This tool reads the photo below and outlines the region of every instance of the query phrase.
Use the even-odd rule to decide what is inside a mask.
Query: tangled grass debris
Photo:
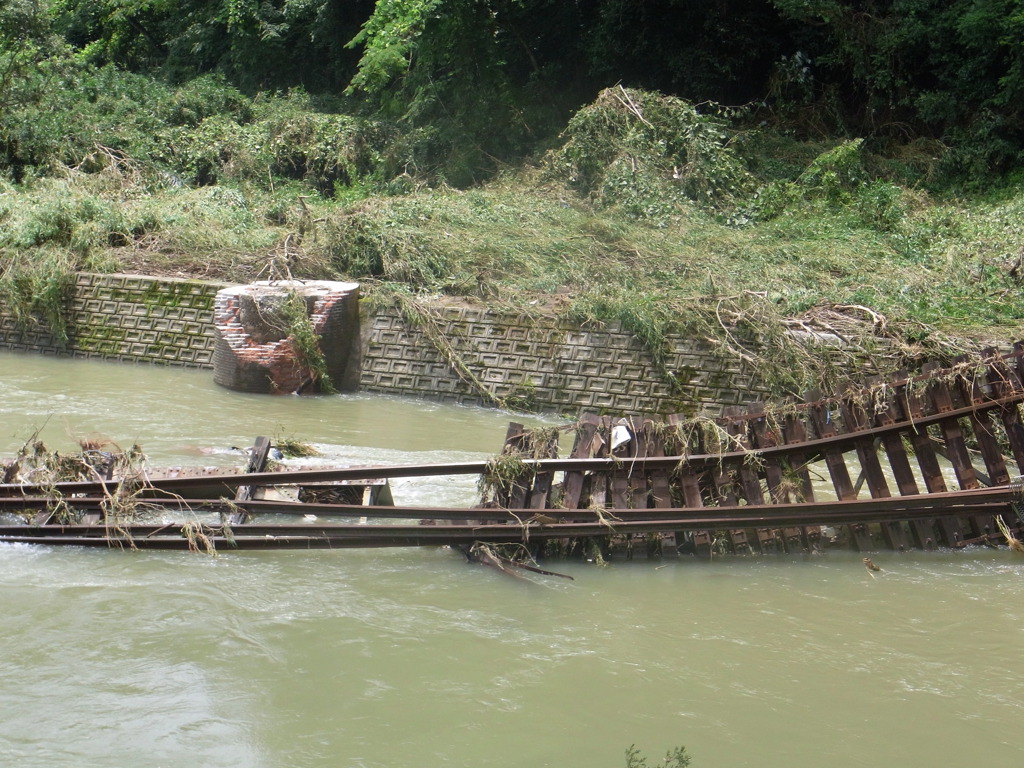
[[[1012,551],[1024,553],[1024,544],[1014,536],[1001,515],[996,516],[996,523],[1008,546]]]
[[[276,437],[273,443],[285,458],[307,458],[320,455],[318,450],[312,444],[290,437]]]

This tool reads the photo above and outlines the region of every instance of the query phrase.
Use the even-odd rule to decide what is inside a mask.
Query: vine
[[[501,408],[508,408],[508,399],[495,396],[473,372],[464,358],[456,349],[450,337],[446,333],[438,316],[422,303],[417,301],[410,295],[397,291],[394,295],[394,300],[404,320],[410,327],[420,331],[435,350],[442,356],[459,378],[486,402]]]

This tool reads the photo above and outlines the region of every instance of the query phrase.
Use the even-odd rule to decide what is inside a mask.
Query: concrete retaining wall
[[[438,305],[433,325],[452,346],[442,351],[422,329],[410,327],[396,308],[370,313],[363,309],[357,386],[361,391],[417,396],[451,403],[476,404],[502,401],[512,406],[548,411],[608,410],[614,412],[718,412],[723,406],[749,401],[759,396],[752,379],[737,362],[702,343],[682,338],[675,339],[667,363],[682,386],[673,394],[644,347],[631,334],[615,327],[580,328],[551,319],[536,319],[493,312],[485,308]],[[69,304],[67,345],[60,345],[42,322],[27,330],[18,328],[13,318],[0,307],[0,348],[108,359],[212,368],[215,343],[213,324],[214,298],[222,283],[133,276],[81,274],[76,278]],[[453,352],[467,367],[461,376],[447,358]]]
[[[78,274],[68,301],[67,325],[68,343],[60,344],[42,319],[23,329],[0,306],[0,348],[127,361],[135,361],[195,367],[211,367],[213,358],[214,340],[212,310],[215,294],[226,284],[200,281],[120,275]]]
[[[449,307],[438,309],[436,326],[475,379],[459,375],[424,331],[409,327],[398,312],[383,312],[364,319],[360,388],[366,391],[420,395],[427,393],[440,401],[463,404],[488,402],[482,388],[495,399],[544,411],[603,410],[620,413],[718,412],[724,406],[755,400],[759,394],[752,378],[735,360],[722,356],[703,343],[681,338],[675,338],[665,366],[674,372],[682,387],[674,394],[649,353],[634,336],[618,327],[582,328],[554,320],[502,314],[479,308]]]

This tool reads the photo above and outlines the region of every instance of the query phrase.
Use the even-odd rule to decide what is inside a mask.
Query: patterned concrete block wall
[[[423,330],[411,328],[396,309],[364,317],[364,337],[360,384],[362,390],[423,396],[449,403],[474,404],[503,401],[511,405],[527,405],[538,410],[678,413],[717,412],[724,406],[750,401],[764,394],[738,361],[694,340],[674,338],[666,367],[674,372],[680,388],[674,393],[644,346],[630,333],[619,328],[586,329],[555,321],[500,314],[479,308],[449,307],[438,310],[436,327],[451,345],[451,350],[439,350]],[[449,352],[457,356],[467,369],[460,375],[449,361]]]
[[[567,413],[588,410],[639,413],[718,413],[722,407],[756,399],[764,394],[735,358],[721,353],[703,343],[683,338],[674,339],[666,364],[681,386],[673,393],[648,352],[629,332],[613,327],[581,328],[552,319],[539,319],[499,313],[478,307],[438,306],[435,326],[451,347],[442,351],[423,330],[410,327],[396,308],[361,315],[361,341],[355,373],[348,383],[362,391],[423,397],[448,403],[485,404],[502,401],[512,406]],[[213,310],[215,296],[225,283],[120,275],[80,274],[73,288],[67,316],[69,341],[61,346],[43,322],[23,330],[0,305],[0,348],[120,360],[211,368],[215,346]],[[456,358],[466,368],[459,373],[451,361]]]
[[[140,361],[194,367],[212,367],[214,340],[212,310],[215,294],[226,284],[201,281],[121,275],[103,275],[83,273],[76,276],[67,307],[67,343],[62,345],[40,317],[28,328],[19,326],[11,315],[0,308],[0,348],[128,361]]]

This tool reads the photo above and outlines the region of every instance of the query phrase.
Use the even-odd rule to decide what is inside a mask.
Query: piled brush
[[[285,458],[305,458],[314,457],[320,455],[318,450],[312,445],[293,438],[281,437],[274,440],[274,445]]]
[[[49,450],[36,431],[22,446],[14,459],[3,468],[2,481],[7,484],[30,485],[39,487],[48,500],[46,515],[60,523],[76,523],[79,516],[62,493],[57,488],[57,483],[71,481],[85,481],[101,479],[107,476],[114,460],[111,453],[101,450],[106,445],[98,441],[82,440],[80,453],[66,454]]]
[[[74,507],[74,499],[68,499],[56,486],[63,482],[91,481],[117,479],[113,490],[104,489],[104,499],[101,505],[104,523],[109,530],[124,534],[124,526],[138,518],[144,506],[141,497],[148,485],[146,456],[136,444],[125,452],[111,442],[90,438],[80,439],[78,453],[64,453],[49,450],[35,432],[23,445],[13,460],[4,467],[2,477],[3,483],[36,487],[47,498],[46,517],[60,523],[75,523],[80,521],[81,515]]]
[[[20,448],[14,460],[5,466],[2,482],[9,484],[37,485],[44,486],[58,482],[94,480],[102,477],[101,470],[107,466],[110,459],[95,447],[86,443],[79,454],[62,454],[56,451],[50,451],[36,433]]]

